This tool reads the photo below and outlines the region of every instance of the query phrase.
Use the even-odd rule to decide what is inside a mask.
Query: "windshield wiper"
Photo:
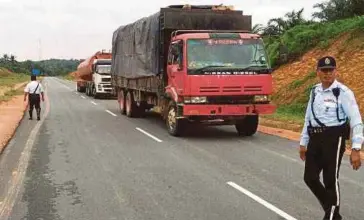
[[[205,66],[200,68],[195,69],[191,69],[191,71],[195,73],[201,71],[203,71],[207,69],[214,68],[224,67],[228,67],[229,66],[219,65],[207,65],[209,66]]]
[[[249,70],[259,71],[263,71],[268,70],[270,71],[271,70],[268,66],[264,65],[257,65],[253,64],[255,65],[250,65],[241,69],[244,71]]]

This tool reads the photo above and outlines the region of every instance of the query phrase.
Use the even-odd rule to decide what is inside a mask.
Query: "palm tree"
[[[264,28],[262,24],[255,24],[252,29],[252,33],[257,34],[261,34],[264,30]]]
[[[7,61],[8,61],[9,56],[6,54],[4,54],[3,57],[4,60]]]
[[[10,56],[10,60],[13,64],[15,61],[15,56],[13,55]]]

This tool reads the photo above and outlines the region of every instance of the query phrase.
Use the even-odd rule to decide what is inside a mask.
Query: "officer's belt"
[[[349,136],[350,130],[350,126],[346,123],[343,124],[338,126],[314,127],[312,126],[307,126],[307,130],[310,137],[326,135],[338,135],[347,137],[348,134]]]

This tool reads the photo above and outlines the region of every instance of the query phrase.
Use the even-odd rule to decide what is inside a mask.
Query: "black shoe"
[[[38,122],[40,119],[40,117],[37,117]]]
[[[32,117],[29,117],[29,120],[32,120]]]

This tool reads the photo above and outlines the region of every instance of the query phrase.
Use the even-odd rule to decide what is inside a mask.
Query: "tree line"
[[[277,68],[281,65],[296,60],[313,47],[320,46],[324,47],[329,45],[331,40],[343,33],[347,32],[364,31],[364,0],[327,0],[312,6],[317,11],[312,14],[310,20],[303,17],[304,8],[297,11],[294,10],[285,14],[283,17],[273,18],[268,21],[266,25],[258,24],[254,25],[252,32],[262,36],[266,45],[270,62],[273,68]]]
[[[304,8],[297,11],[294,10],[285,14],[284,17],[273,18],[268,21],[266,25],[258,24],[254,25],[253,30],[254,33],[258,33],[264,36],[277,36],[281,35],[286,31],[298,25],[307,25],[311,24],[320,23],[332,22],[338,20],[364,15],[364,0],[329,0],[314,5],[313,8],[319,10],[313,13],[311,19],[304,19],[303,16]]]
[[[39,61],[33,61],[29,60],[23,61],[17,61],[15,55],[4,54],[0,59],[0,67],[5,68],[12,72],[17,73],[31,74],[32,69],[39,69],[42,75],[54,76],[59,75],[65,75],[71,72],[76,70],[78,65],[80,64],[81,60],[73,59],[68,60],[64,59],[51,59]]]

